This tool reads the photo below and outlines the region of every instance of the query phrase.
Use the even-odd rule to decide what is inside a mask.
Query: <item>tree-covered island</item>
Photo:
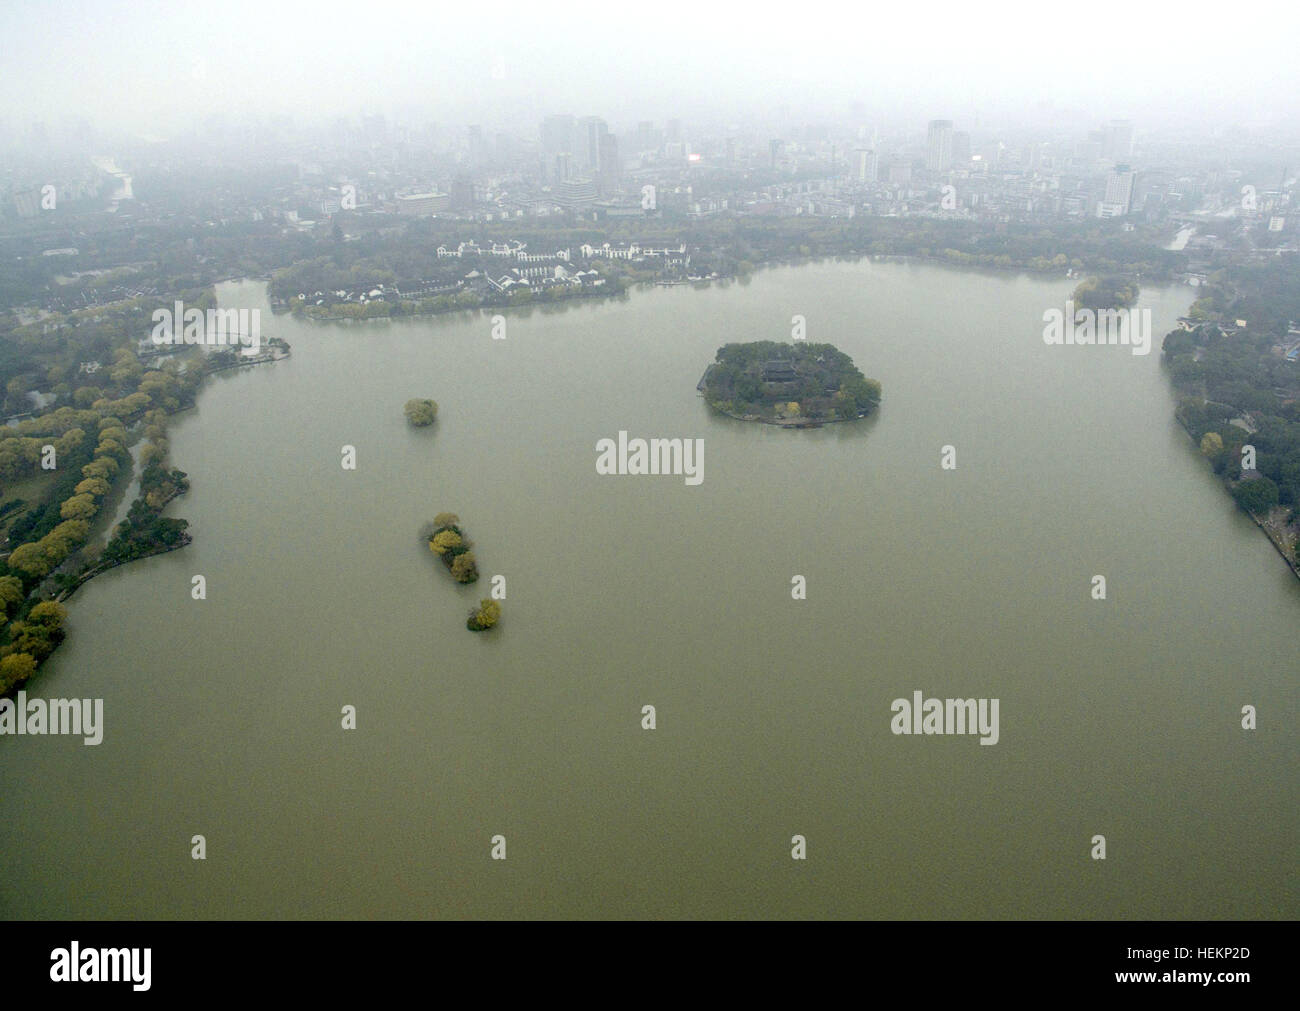
[[[404,407],[404,414],[408,423],[415,427],[425,427],[433,424],[437,417],[438,407],[437,403],[431,399],[424,399],[416,398],[407,401]]]
[[[459,518],[455,513],[445,512],[438,514],[432,523],[424,526],[421,531],[421,539],[427,543],[431,552],[443,562],[457,582],[467,584],[477,581],[479,575],[471,542],[461,527]],[[477,607],[470,609],[465,626],[472,631],[485,631],[496,626],[500,619],[502,605],[494,599],[484,598]]]
[[[863,375],[849,356],[827,343],[757,341],[727,344],[718,350],[716,360],[708,367],[698,387],[712,408],[734,417],[791,427],[804,427],[832,421],[845,421],[869,416],[879,405],[882,384]]]
[[[1071,297],[1076,307],[1100,311],[1116,308],[1130,308],[1136,303],[1140,287],[1132,280],[1122,276],[1111,275],[1100,277],[1090,277],[1078,283]]]
[[[501,606],[498,601],[487,598],[481,600],[478,608],[472,608],[469,613],[466,624],[467,629],[474,631],[485,631],[496,626],[500,618]]]
[[[455,513],[444,512],[438,514],[432,523],[422,531],[422,537],[427,541],[430,551],[443,562],[457,582],[468,584],[476,581],[479,576],[475,557],[471,549],[473,543],[459,526],[459,518]]]

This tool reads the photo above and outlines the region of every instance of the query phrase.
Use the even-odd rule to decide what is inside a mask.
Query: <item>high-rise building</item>
[[[559,184],[572,178],[574,174],[573,155],[566,151],[555,155],[549,170],[549,177]]]
[[[473,209],[476,195],[472,176],[463,173],[458,175],[453,179],[450,189],[450,202],[452,207],[459,211],[469,211]]]
[[[598,157],[597,181],[600,191],[607,195],[617,190],[619,184],[620,170],[617,139],[613,134],[605,132],[600,135]]]
[[[1133,145],[1133,125],[1131,121],[1125,120],[1112,120],[1103,134],[1103,148],[1102,157],[1115,162],[1125,161],[1131,157]]]
[[[936,173],[948,171],[952,167],[953,155],[953,122],[948,120],[934,120],[929,123],[927,141],[927,170]]]
[[[553,181],[559,181],[558,177],[551,175],[558,165],[557,158],[561,155],[572,156],[576,149],[575,136],[575,121],[573,115],[553,115],[545,118],[540,128],[543,160],[549,178]]]
[[[1128,165],[1120,164],[1108,175],[1104,200],[1098,204],[1097,217],[1116,217],[1126,215],[1131,212],[1136,177],[1136,173],[1131,170]]]
[[[952,141],[952,163],[954,167],[966,168],[970,162],[972,151],[970,133],[963,131],[953,132]]]
[[[872,183],[878,180],[878,160],[875,150],[859,148],[854,151],[854,171],[856,180],[860,183]]]
[[[655,151],[660,147],[657,134],[652,121],[640,121],[637,127],[635,138],[636,151],[639,153]]]
[[[608,133],[608,127],[605,121],[599,117],[589,116],[579,121],[579,137],[578,152],[580,160],[587,171],[594,176],[599,171],[602,140]]]
[[[782,153],[783,145],[783,141],[779,139],[772,139],[769,143],[770,168],[775,169]]]
[[[466,130],[466,142],[470,164],[477,167],[483,163],[485,154],[482,129],[481,125],[469,125]]]

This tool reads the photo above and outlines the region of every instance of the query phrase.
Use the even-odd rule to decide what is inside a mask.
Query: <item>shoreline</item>
[[[453,306],[425,311],[362,317],[339,315],[298,314],[291,308],[277,310],[272,306],[272,317],[287,315],[297,320],[315,323],[328,323],[339,322],[362,323],[419,318],[429,318],[457,312],[473,312],[530,308],[565,308],[567,303],[612,298],[627,294],[632,288],[657,283],[650,281],[634,281],[625,289],[570,295],[558,300],[541,299],[515,303],[486,303],[474,306]]]
[[[1266,538],[1296,578],[1300,581],[1300,565],[1289,557],[1283,544],[1279,543],[1271,529],[1260,518],[1237,505],[1234,500],[1234,508],[1241,512],[1245,513],[1264,534]],[[1175,412],[1175,419],[1194,447],[1198,444],[1190,431]],[[1230,492],[1229,486],[1214,474],[1215,482],[1224,490]]]
[[[355,317],[344,315],[318,315],[296,314],[291,306],[278,310],[272,305],[272,316],[288,315],[294,318],[314,322],[371,322],[379,320],[434,317],[450,313],[542,307],[564,308],[566,303],[615,298],[640,288],[689,286],[693,288],[709,287],[717,283],[732,283],[749,279],[762,270],[784,267],[806,266],[830,260],[911,263],[919,263],[970,271],[988,271],[998,273],[1016,272],[1044,278],[1054,277],[1061,273],[1058,269],[1039,269],[1026,264],[1005,265],[955,262],[940,256],[899,253],[846,252],[804,256],[778,257],[755,262],[753,271],[698,279],[641,279],[629,281],[624,289],[579,294],[552,301],[546,299],[517,303],[487,303],[476,306],[449,306],[442,309],[369,317]],[[1157,276],[1150,281],[1157,288],[1180,284],[1176,276],[1165,278]],[[1085,265],[1081,278],[1093,269]],[[247,277],[239,280],[261,280]]]
[[[726,411],[715,406],[705,397],[705,402],[709,409],[717,413],[743,422],[761,424],[788,429],[800,429],[819,428],[829,424],[848,423],[867,420],[871,415],[860,416],[855,418],[781,420],[770,420],[754,415],[742,415]]]
[[[1263,521],[1253,513],[1247,513],[1250,517],[1262,531],[1297,579],[1300,579],[1300,565],[1295,562],[1287,555],[1283,545],[1276,538],[1272,529]]]
[[[71,586],[60,589],[47,599],[62,603],[67,601],[86,583],[101,574],[134,562],[168,553],[188,546],[193,543],[194,536],[186,530],[176,544],[155,547],[131,557],[107,563],[99,562],[82,573]],[[248,360],[241,360],[214,368],[204,368],[203,379],[219,372],[255,365],[281,361],[291,356],[291,345],[282,341],[275,345],[269,345],[273,350]],[[195,390],[193,402],[178,408],[167,416],[170,417],[196,409],[202,386],[201,382],[199,388]],[[163,510],[173,501],[188,491],[187,487],[176,491],[159,505],[156,515],[161,516]],[[112,529],[107,532],[107,540],[112,541]],[[42,663],[32,677],[39,674]],[[28,684],[30,678],[22,684]]]
[[[84,573],[73,586],[56,594],[52,599],[61,602],[68,600],[82,586],[97,576],[116,568],[183,548],[192,543],[193,539],[192,535],[185,533],[182,540],[176,544],[151,550],[145,553],[120,561],[98,565]]]

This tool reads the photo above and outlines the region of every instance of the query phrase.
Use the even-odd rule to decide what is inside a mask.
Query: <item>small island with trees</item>
[[[479,574],[471,542],[460,525],[459,517],[455,513],[441,512],[421,530],[421,539],[427,543],[431,552],[440,559],[458,583],[467,584],[477,581]],[[501,616],[501,604],[494,599],[481,599],[479,606],[469,611],[466,626],[470,631],[485,631],[496,626]]]
[[[439,406],[431,399],[423,399],[415,398],[407,401],[404,407],[404,412],[407,422],[415,427],[427,427],[435,422]]]
[[[1139,292],[1138,284],[1122,276],[1108,275],[1099,277],[1090,277],[1080,282],[1074,290],[1071,297],[1076,307],[1098,311],[1131,307],[1136,303]]]
[[[465,627],[472,631],[485,631],[495,626],[499,620],[501,612],[501,603],[491,599],[485,598],[480,601],[479,607],[470,610]]]
[[[878,409],[882,384],[863,375],[849,356],[828,343],[757,341],[727,344],[720,349],[697,386],[711,407],[732,417],[787,427],[816,427],[827,422],[852,420],[866,417]]]
[[[459,583],[467,584],[475,582],[479,577],[475,556],[471,549],[473,543],[461,529],[458,515],[448,512],[441,512],[435,518],[432,525],[426,527],[421,533],[433,554],[439,558]]]

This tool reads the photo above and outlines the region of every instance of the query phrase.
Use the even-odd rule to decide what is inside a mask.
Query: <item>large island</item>
[[[828,343],[758,341],[728,344],[719,349],[715,362],[708,367],[698,386],[712,408],[736,418],[790,427],[810,427],[833,421],[846,421],[866,417],[879,406],[881,383],[865,377],[848,356]]]

